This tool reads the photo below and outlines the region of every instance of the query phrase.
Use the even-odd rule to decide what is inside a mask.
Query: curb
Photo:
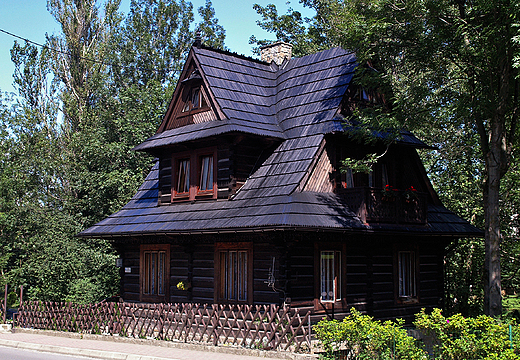
[[[54,353],[54,354],[78,356],[100,359],[111,360],[175,360],[171,358],[164,358],[145,356],[113,352],[97,350],[75,348],[71,348],[59,346],[39,344],[21,342],[19,341],[6,340],[0,339],[0,346],[8,347],[39,352]]]
[[[200,351],[266,358],[284,359],[291,360],[315,360],[319,357],[315,354],[302,354],[278,351],[269,351],[227,346],[211,346],[199,344],[193,344],[175,341],[168,341],[149,339],[145,339],[127,338],[115,336],[86,334],[48,330],[13,328],[12,333],[23,333],[79,339],[104,341],[157,346],[174,348],[186,350]],[[122,353],[97,350],[70,348],[51,345],[45,345],[25,343],[17,341],[7,340],[0,339],[0,345],[24,349],[57,353],[65,355],[75,355],[86,356],[94,358],[114,360],[172,360],[172,358],[163,358],[137,355]]]

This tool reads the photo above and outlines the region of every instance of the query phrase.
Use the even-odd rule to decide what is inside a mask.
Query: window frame
[[[216,160],[217,162],[216,154],[216,150],[211,151],[201,151],[196,154],[197,162],[196,161],[197,167],[197,180],[196,185],[197,197],[206,197],[210,196],[216,198],[216,186],[217,188],[216,178],[217,174],[216,169]],[[202,159],[209,156],[212,160],[212,167],[211,171],[212,187],[211,189],[201,190],[201,184],[202,168],[203,164]]]
[[[182,117],[191,115],[199,112],[206,111],[210,109],[209,103],[205,94],[204,88],[201,83],[196,85],[184,85],[182,98],[183,100],[178,117]],[[193,101],[194,92],[198,92],[197,101],[196,107],[194,104]]]
[[[319,243],[315,243],[314,256],[314,286],[315,290],[314,301],[314,309],[317,311],[321,311],[335,309],[347,309],[346,295],[347,293],[346,280],[347,276],[346,269],[346,244],[321,242]],[[339,255],[339,261],[335,262],[335,271],[337,274],[335,281],[335,289],[334,300],[329,300],[323,301],[321,297],[322,281],[321,256],[323,252],[334,252],[335,260],[338,253]]]
[[[420,286],[419,288],[420,280],[420,256],[417,246],[394,246],[394,290],[395,302],[402,305],[415,304],[420,303]],[[413,281],[414,294],[410,295],[401,295],[401,283],[402,285],[401,276],[401,254],[405,253],[409,253],[414,255],[410,259],[410,264],[413,269],[413,274],[407,276]]]
[[[341,282],[342,278],[341,269],[341,251],[335,250],[320,250],[320,294],[319,301],[323,303],[333,303],[341,299]],[[332,290],[333,296],[332,300],[323,300],[324,280],[324,272],[326,272],[325,277],[327,277],[326,282],[332,281]],[[325,256],[329,257],[332,256],[332,269],[327,270],[328,269],[324,269],[324,258]],[[330,270],[332,270],[333,279],[329,279],[327,275],[330,275]],[[330,287],[326,284],[325,287],[327,289]]]
[[[169,300],[170,272],[170,244],[140,244],[139,281],[139,297],[141,302],[166,302]],[[164,280],[164,294],[151,294],[145,293],[145,279],[147,276],[147,270],[145,267],[145,257],[146,253],[161,253],[163,251],[165,255],[164,272],[162,275]]]
[[[172,181],[172,186],[173,188],[171,193],[174,198],[190,198],[190,192],[192,184],[191,177],[192,179],[192,171],[191,160],[189,156],[180,156],[173,159],[172,165],[174,169],[174,184]],[[188,174],[185,178],[184,184],[186,187],[186,181],[187,183],[188,191],[179,192],[178,188],[180,184],[181,167],[181,163],[187,160],[187,166],[188,164],[187,170]]]
[[[246,304],[253,304],[253,243],[251,242],[237,242],[235,243],[215,243],[214,266],[214,299],[215,303]],[[228,254],[235,251],[245,252],[247,255],[247,274],[245,278],[246,284],[246,300],[230,299],[226,298],[225,291],[226,293],[225,284],[222,278],[227,275],[222,273],[221,254]]]
[[[217,181],[217,151],[216,147],[201,149],[190,152],[185,152],[173,154],[171,159],[172,163],[173,174],[171,182],[171,201],[170,203],[182,201],[190,201],[208,199],[216,199],[218,190]],[[200,190],[200,184],[202,168],[202,157],[212,157],[212,181],[213,187],[208,190]],[[189,192],[178,192],[180,169],[180,161],[189,160]]]

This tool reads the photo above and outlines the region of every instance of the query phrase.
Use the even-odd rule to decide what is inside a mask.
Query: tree
[[[192,4],[184,1],[146,0],[132,0],[130,12],[127,16],[118,12],[119,0],[106,0],[100,4],[94,0],[48,0],[48,9],[61,26],[61,33],[49,36],[41,52],[33,45],[15,43],[11,52],[15,67],[14,80],[19,96],[16,100],[0,97],[0,281],[18,286],[23,284],[30,298],[56,301],[95,302],[118,292],[118,271],[115,265],[115,252],[107,241],[100,239],[77,239],[76,234],[118,210],[133,196],[151,167],[151,158],[130,150],[155,132],[172,94],[174,85],[194,38]],[[207,41],[223,47],[224,33],[216,18],[210,2],[198,10],[204,15],[200,25]]]
[[[465,0],[350,0],[303,0],[304,4],[316,10],[319,16],[315,18],[330,44],[338,44],[357,53],[359,63],[369,65],[358,67],[357,81],[364,86],[375,88],[384,93],[392,105],[390,111],[386,108],[370,109],[357,115],[361,128],[380,129],[384,130],[406,128],[413,130],[425,128],[442,130],[443,123],[450,122],[459,126],[457,130],[464,134],[476,134],[479,155],[471,168],[481,176],[480,192],[483,200],[485,239],[484,292],[484,308],[487,315],[498,316],[501,312],[501,280],[500,247],[502,239],[500,216],[500,186],[506,178],[515,154],[514,149],[517,144],[518,88],[519,44],[518,28],[520,9],[514,0],[478,0],[469,2]],[[290,35],[304,33],[313,27],[295,26],[266,6],[260,13],[265,17],[261,26],[277,34],[280,40],[291,39]],[[475,159],[465,159],[470,165]]]
[[[215,18],[215,11],[210,0],[206,0],[205,5],[198,8],[198,12],[202,20],[198,25],[196,31],[200,31],[202,40],[204,44],[216,48],[225,49],[224,43],[225,37],[225,31],[223,27],[218,24],[218,19]]]
[[[501,314],[501,289],[500,244],[502,239],[499,214],[500,200],[500,184],[511,163],[512,150],[517,140],[518,94],[517,72],[513,65],[513,58],[518,52],[518,45],[514,43],[513,38],[517,31],[515,25],[520,19],[520,10],[514,1],[458,1],[374,0],[341,2],[332,3],[329,20],[331,36],[335,36],[344,47],[355,51],[361,64],[367,61],[379,72],[372,74],[376,81],[389,90],[394,106],[389,118],[402,127],[435,125],[438,111],[447,111],[450,118],[463,124],[465,131],[478,133],[480,158],[484,166],[482,180],[485,237],[484,298],[484,309],[487,315],[496,316]]]
[[[326,20],[328,8],[320,3],[311,4],[306,0],[302,1],[305,6],[311,7],[316,11],[316,15],[311,18],[303,18],[301,13],[290,8],[288,9],[286,14],[280,16],[275,5],[271,4],[264,7],[258,4],[254,4],[253,8],[263,18],[256,23],[263,29],[276,35],[277,41],[283,41],[293,45],[292,54],[298,57],[324,50],[339,45],[334,41],[337,39],[329,37],[326,31]],[[259,54],[259,48],[272,42],[273,41],[262,39],[258,40],[255,36],[251,36],[249,43],[257,46],[253,48],[253,52]]]

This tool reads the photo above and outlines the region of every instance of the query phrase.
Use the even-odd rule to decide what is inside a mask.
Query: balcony
[[[412,193],[394,189],[385,196],[381,188],[363,187],[355,187],[357,188],[342,189],[340,195],[352,211],[356,213],[363,223],[377,223],[408,224],[423,225],[427,223],[427,194],[415,191]]]

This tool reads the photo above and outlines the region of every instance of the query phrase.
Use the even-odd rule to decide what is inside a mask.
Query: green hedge
[[[352,309],[351,314],[342,321],[332,320],[321,320],[314,328],[323,350],[322,359],[335,359],[340,358],[342,354],[345,358],[362,360],[367,359],[400,359],[413,360],[418,359],[471,360],[475,359],[498,360],[520,359],[520,350],[519,327],[515,323],[507,324],[486,316],[480,316],[476,318],[464,318],[459,314],[446,318],[441,314],[441,310],[436,309],[430,314],[426,314],[424,310],[417,314],[414,324],[416,333],[421,335],[419,339],[413,338],[403,326],[403,320],[381,322]]]

